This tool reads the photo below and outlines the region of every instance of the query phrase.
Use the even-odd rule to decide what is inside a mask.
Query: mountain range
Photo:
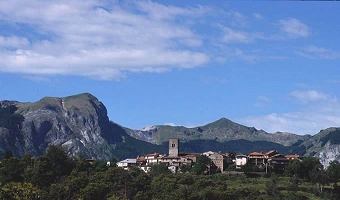
[[[62,145],[70,155],[96,159],[105,159],[133,157],[142,154],[154,152],[166,153],[167,149],[167,142],[169,138],[179,138],[181,142],[181,151],[190,152],[201,152],[209,150],[218,151],[231,151],[243,153],[254,151],[275,149],[283,153],[298,153],[302,155],[319,157],[323,164],[327,165],[332,160],[340,160],[340,128],[331,128],[321,131],[313,136],[281,132],[271,133],[245,126],[224,118],[205,125],[192,128],[180,126],[157,125],[139,130],[123,127],[109,120],[105,106],[95,97],[89,93],[85,93],[62,98],[56,97],[46,97],[36,102],[28,103],[13,101],[0,101],[0,152],[4,153],[10,150],[14,155],[21,156],[26,154],[39,155],[44,153],[49,145]]]
[[[234,122],[230,120],[225,118],[221,118],[221,119],[205,125],[192,128],[188,128],[183,126],[179,126],[159,125],[153,126],[139,130],[127,130],[128,134],[137,139],[156,144],[161,144],[164,142],[168,141],[169,138],[179,138],[183,141],[202,140],[209,140],[213,139],[219,142],[224,142],[234,140],[263,141],[271,142],[281,144],[285,146],[289,146],[294,144],[300,141],[303,141],[311,137],[310,135],[305,135],[303,136],[290,133],[279,132],[273,133],[268,133],[262,130],[258,130],[253,127],[247,127]]]

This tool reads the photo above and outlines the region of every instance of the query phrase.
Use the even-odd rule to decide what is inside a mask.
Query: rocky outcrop
[[[50,97],[46,97],[35,103],[24,103],[4,101],[0,104],[3,110],[10,106],[15,107],[14,114],[22,116],[23,121],[18,124],[19,127],[16,131],[12,128],[0,127],[0,147],[2,151],[10,151],[16,155],[22,155],[26,154],[37,155],[43,154],[49,145],[62,145],[71,156],[82,156],[87,158],[106,159],[110,159],[118,154],[115,154],[120,151],[117,146],[124,148],[124,144],[127,140],[133,140],[125,132],[123,128],[118,125],[111,122],[108,117],[106,108],[97,98],[90,94],[86,93],[63,98]],[[134,151],[133,147],[130,151]]]
[[[340,128],[338,128],[332,127],[334,128],[330,128],[323,130],[320,131],[320,132],[304,142],[300,145],[304,150],[305,156],[312,156],[317,157],[319,158],[321,163],[326,167],[328,166],[331,161],[335,160],[340,161]]]

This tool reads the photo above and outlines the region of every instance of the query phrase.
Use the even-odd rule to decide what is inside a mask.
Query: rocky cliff
[[[321,163],[326,167],[328,166],[331,161],[336,160],[340,161],[340,128],[336,128],[332,127],[334,128],[330,128],[323,130],[320,131],[320,132],[304,142],[300,145],[304,151],[305,156],[314,156],[319,158]]]
[[[3,121],[8,121],[10,115],[17,116],[20,120],[14,121],[9,119],[11,127],[3,123],[0,127],[0,149],[2,152],[9,151],[16,155],[22,155],[26,154],[37,155],[44,153],[48,145],[61,145],[73,156],[83,156],[88,158],[105,159],[110,159],[115,156],[120,157],[122,153],[127,155],[140,152],[141,153],[149,148],[155,148],[150,144],[135,140],[125,133],[124,129],[118,125],[109,121],[106,108],[97,98],[90,94],[85,93],[64,98],[46,97],[37,102],[31,103],[23,103],[11,101],[4,101],[0,103],[0,107],[2,111],[2,117]],[[142,144],[130,148],[130,144],[136,142]]]

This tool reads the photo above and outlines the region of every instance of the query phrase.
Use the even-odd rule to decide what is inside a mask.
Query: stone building
[[[218,169],[219,171],[223,172],[224,168],[224,160],[225,156],[219,153],[214,152],[210,151],[206,152],[202,154],[204,155],[211,159],[211,160]]]
[[[174,139],[169,139],[169,157],[178,157],[179,149],[179,140],[176,138],[172,138]]]

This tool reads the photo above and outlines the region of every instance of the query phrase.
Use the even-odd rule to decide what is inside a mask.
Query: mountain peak
[[[82,93],[74,95],[73,95],[62,98],[66,100],[69,99],[76,99],[89,100],[93,100],[98,101],[98,100],[95,96],[90,93]]]
[[[204,126],[205,127],[222,127],[238,125],[239,124],[237,124],[234,122],[224,117],[223,117],[219,119]]]

